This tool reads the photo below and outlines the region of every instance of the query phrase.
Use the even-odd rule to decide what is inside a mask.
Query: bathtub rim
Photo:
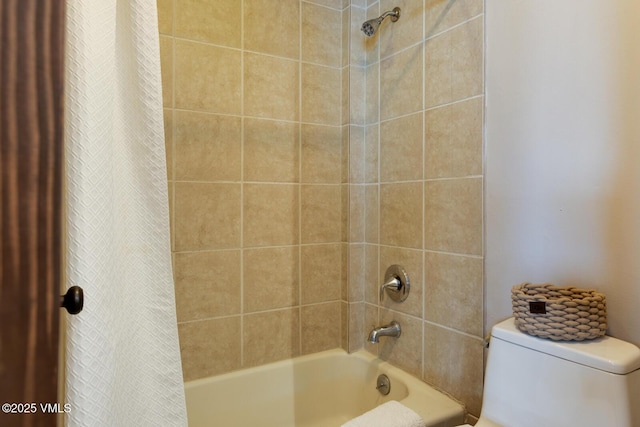
[[[386,374],[392,378],[397,378],[405,384],[409,391],[408,395],[398,401],[420,415],[429,425],[438,426],[450,425],[451,420],[457,420],[452,425],[456,426],[464,423],[465,409],[463,405],[432,386],[411,374],[393,365],[389,362],[381,359],[363,349],[350,353],[340,348],[336,348],[319,352],[273,362],[266,364],[242,369],[226,373],[184,382],[185,391],[219,381],[228,380],[268,369],[293,368],[296,363],[309,362],[335,356],[354,358],[362,360],[369,365],[374,365],[379,372]]]

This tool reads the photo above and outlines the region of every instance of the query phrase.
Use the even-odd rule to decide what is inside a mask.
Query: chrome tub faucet
[[[370,333],[367,340],[371,343],[379,343],[379,337],[384,336],[394,337],[398,338],[401,334],[401,328],[399,323],[393,320],[390,324],[374,328]]]

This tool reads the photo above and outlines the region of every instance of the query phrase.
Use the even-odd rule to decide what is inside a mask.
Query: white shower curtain
[[[187,424],[178,339],[171,262],[156,0],[67,0],[66,129],[67,227],[67,284],[83,286],[85,298],[84,311],[68,319],[66,370],[66,402],[71,406],[65,420],[68,426],[182,426]]]

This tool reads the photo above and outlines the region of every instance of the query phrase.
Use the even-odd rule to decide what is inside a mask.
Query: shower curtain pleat
[[[155,0],[67,0],[66,118],[67,284],[83,286],[85,297],[84,311],[68,319],[66,358],[66,401],[70,406],[65,421],[70,426],[182,426],[187,424],[175,309],[174,288],[172,279],[160,68],[159,41]]]

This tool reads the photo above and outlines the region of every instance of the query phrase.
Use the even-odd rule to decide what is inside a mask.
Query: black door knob
[[[62,295],[60,301],[60,307],[64,307],[68,313],[73,315],[77,314],[82,311],[83,307],[83,289],[78,286],[72,286],[67,290],[66,294]]]

